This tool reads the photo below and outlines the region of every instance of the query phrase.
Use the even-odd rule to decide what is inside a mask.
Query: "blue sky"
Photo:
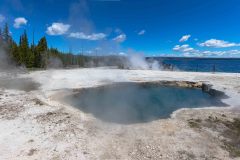
[[[157,56],[161,55],[168,56],[194,56],[217,57],[240,57],[240,1],[236,0],[138,0],[58,0],[43,0],[39,1],[31,0],[0,0],[0,26],[7,22],[10,26],[13,38],[18,42],[20,34],[26,29],[31,42],[33,30],[35,31],[35,41],[38,41],[40,37],[46,36],[50,47],[55,47],[63,51],[72,51],[77,54],[83,50],[85,54],[121,54],[140,53],[149,56]]]

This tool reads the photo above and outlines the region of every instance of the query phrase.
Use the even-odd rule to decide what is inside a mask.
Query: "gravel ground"
[[[37,87],[32,90],[21,91],[1,86],[0,93],[0,159],[91,159],[173,159],[239,159],[238,154],[239,144],[233,147],[228,145],[234,136],[230,137],[225,134],[229,128],[236,129],[236,134],[239,129],[232,125],[235,119],[240,117],[240,74],[215,73],[168,72],[160,71],[135,70],[97,69],[74,69],[72,70],[58,70],[38,71],[25,74],[14,75],[14,79],[32,79]],[[147,123],[124,125],[104,122],[73,107],[62,104],[54,99],[67,93],[69,89],[78,89],[84,87],[91,87],[114,82],[133,82],[162,81],[160,80],[202,82],[212,84],[214,88],[225,92],[229,98],[222,100],[230,106],[226,108],[215,108],[215,107],[200,109],[182,109],[173,113],[171,118],[165,119],[161,119]],[[0,73],[1,79],[12,79],[11,74]]]

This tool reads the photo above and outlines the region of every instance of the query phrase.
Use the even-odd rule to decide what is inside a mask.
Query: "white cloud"
[[[1,13],[0,15],[0,23],[4,21],[5,19],[5,18]]]
[[[120,34],[120,35],[114,38],[113,40],[119,43],[121,43],[125,41],[127,37],[126,34]]]
[[[69,37],[80,39],[90,40],[94,41],[104,39],[107,35],[103,33],[95,33],[88,35],[82,32],[77,32],[73,33],[70,33]]]
[[[194,52],[198,51],[192,48],[187,44],[183,44],[185,45],[176,45],[173,49],[174,51],[183,52]]]
[[[209,47],[220,48],[224,48],[231,47],[240,46],[240,44],[228,42],[228,41],[213,39],[211,39],[204,42],[205,43],[200,43],[199,46],[204,47]]]
[[[240,55],[240,50],[231,50],[227,52],[230,53],[232,55]]]
[[[188,41],[188,39],[192,36],[190,35],[186,35],[182,36],[182,38],[178,41],[180,42],[184,42]]]
[[[207,50],[203,51],[195,49],[191,47],[187,44],[183,45],[178,45],[174,46],[173,50],[178,52],[182,53],[182,56],[191,57],[240,57],[240,50],[235,50],[219,51],[209,51]]]
[[[28,21],[27,22],[26,18],[22,17],[19,17],[15,19],[14,22],[14,26],[15,28],[19,28],[24,25],[26,25]]]
[[[123,52],[119,52],[118,55],[123,56],[127,56],[127,53]]]
[[[141,30],[138,34],[139,35],[144,35],[146,31],[145,30]]]
[[[46,33],[49,35],[62,35],[68,32],[68,31],[70,27],[70,26],[69,24],[57,23],[52,23],[52,25],[48,27]]]
[[[226,57],[240,57],[240,50],[228,50],[226,51],[203,51],[202,54],[201,52],[202,56],[211,56]]]

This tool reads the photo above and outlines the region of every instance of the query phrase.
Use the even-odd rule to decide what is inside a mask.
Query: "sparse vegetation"
[[[189,122],[188,123],[191,128],[201,128],[200,124],[202,120],[200,119],[191,119],[187,121]]]

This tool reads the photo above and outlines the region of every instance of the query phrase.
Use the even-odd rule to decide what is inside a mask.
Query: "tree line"
[[[15,65],[20,66],[24,66],[28,68],[41,68],[45,69],[50,65],[58,65],[57,67],[76,66],[83,67],[88,60],[89,62],[89,57],[88,57],[81,55],[75,55],[71,53],[64,53],[55,48],[49,48],[48,45],[47,41],[45,36],[41,38],[40,39],[36,45],[35,45],[33,41],[30,45],[28,38],[28,36],[26,31],[25,29],[23,33],[19,38],[19,43],[17,44],[13,39],[10,33],[9,29],[8,24],[5,24],[2,30],[0,27],[0,48],[7,54],[9,63],[15,62],[14,63]]]

